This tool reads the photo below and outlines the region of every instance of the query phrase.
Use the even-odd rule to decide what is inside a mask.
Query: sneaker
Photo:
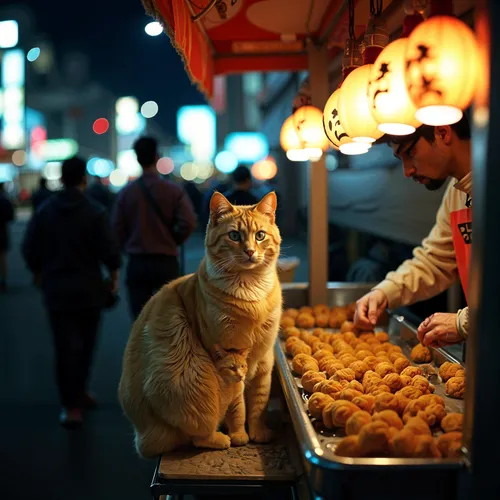
[[[98,403],[96,399],[92,394],[88,392],[84,394],[82,402],[83,409],[88,410],[92,410],[97,408],[98,407]]]
[[[76,408],[74,409],[68,409],[62,408],[59,418],[60,423],[65,429],[71,430],[80,428],[83,424],[83,415],[81,409]]]

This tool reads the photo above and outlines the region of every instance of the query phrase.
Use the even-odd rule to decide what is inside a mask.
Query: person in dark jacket
[[[87,391],[87,383],[102,310],[110,292],[117,294],[120,263],[120,253],[105,209],[87,198],[84,194],[86,183],[86,165],[84,160],[76,157],[64,161],[62,168],[62,182],[65,189],[56,193],[35,213],[28,226],[22,246],[23,257],[30,269],[39,279],[53,334],[56,353],[56,373],[62,408],[59,421],[67,428],[79,427],[83,422],[82,410],[95,406],[96,402]],[[101,264],[106,267],[110,275],[109,283],[104,279],[101,269]]]
[[[252,192],[252,178],[249,168],[243,165],[241,165],[236,168],[232,174],[233,188],[225,193],[223,193],[229,202],[234,205],[252,205],[258,203],[258,198]]]
[[[115,195],[110,191],[108,187],[104,185],[102,179],[97,177],[88,187],[85,193],[89,198],[105,207],[108,213],[111,214],[115,199]]]
[[[7,287],[7,252],[9,248],[9,243],[8,224],[14,220],[14,209],[13,205],[5,193],[4,184],[0,182],[0,292],[5,292]]]
[[[32,201],[33,214],[43,203],[43,202],[52,196],[53,192],[47,188],[47,179],[41,176],[39,183],[39,187],[33,194],[31,199]]]

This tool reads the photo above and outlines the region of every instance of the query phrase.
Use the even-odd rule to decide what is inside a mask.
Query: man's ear
[[[438,138],[438,136],[445,145],[449,145],[451,143],[452,137],[452,130],[451,126],[447,125],[442,125],[444,126],[436,126],[435,129],[435,137]]]
[[[216,224],[221,217],[234,211],[234,207],[221,193],[216,191],[212,196],[210,202],[210,219],[213,224]]]
[[[253,209],[269,217],[272,223],[276,222],[275,221],[275,216],[277,205],[277,197],[274,191],[265,195],[261,200]]]

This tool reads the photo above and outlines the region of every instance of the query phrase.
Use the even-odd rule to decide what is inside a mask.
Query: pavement
[[[100,409],[88,414],[84,428],[76,432],[66,432],[58,423],[59,408],[54,378],[52,341],[46,316],[39,292],[32,286],[31,277],[21,258],[19,249],[29,213],[22,213],[11,227],[12,247],[9,256],[9,288],[7,294],[0,294],[0,422],[3,435],[0,441],[0,499],[5,500],[25,500],[36,498],[47,500],[106,500],[110,499],[135,500],[150,498],[149,487],[155,462],[138,459],[133,448],[131,427],[123,416],[117,400],[117,388],[121,370],[121,361],[131,324],[125,299],[113,310],[105,312],[92,375],[91,390],[99,397]],[[299,241],[289,240],[283,242],[283,253],[287,256],[299,256],[301,264],[296,274],[296,281],[307,281],[307,247]],[[195,271],[203,254],[203,236],[195,233],[186,246],[186,272]]]

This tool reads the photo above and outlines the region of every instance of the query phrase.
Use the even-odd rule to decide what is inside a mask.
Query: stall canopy
[[[184,62],[186,70],[192,80],[209,100],[212,96],[214,76],[252,71],[298,71],[308,69],[306,39],[311,37],[327,45],[329,56],[334,57],[343,50],[345,40],[348,36],[348,0],[143,0],[147,12],[161,22]],[[369,0],[359,0],[357,11],[365,11],[357,18],[366,23],[369,15]],[[358,30],[363,31],[365,25],[361,25]]]

